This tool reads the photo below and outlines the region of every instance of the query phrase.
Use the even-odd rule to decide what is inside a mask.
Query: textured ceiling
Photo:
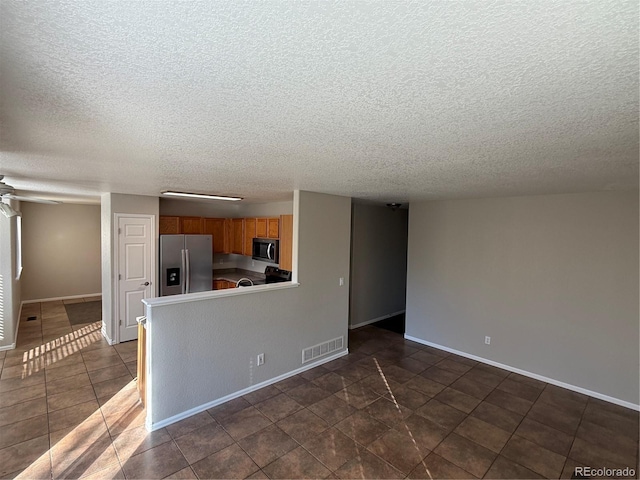
[[[174,1],[0,0],[0,175],[22,192],[93,196],[106,191],[155,195],[166,189],[241,195],[254,202],[290,198],[292,189],[318,191],[377,201],[411,201],[427,199],[554,193],[638,188],[638,1],[629,1],[374,1],[306,2]]]

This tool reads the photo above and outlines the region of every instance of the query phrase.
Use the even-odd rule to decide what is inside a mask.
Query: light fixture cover
[[[15,210],[9,205],[1,201],[0,202],[0,212],[2,212],[2,214],[8,218],[10,218],[14,216],[20,215],[20,213]]]
[[[235,201],[239,201],[243,199],[242,197],[233,197],[229,196],[213,195],[182,192],[166,191],[161,193],[162,195],[169,196],[173,196],[193,198],[208,199],[216,200]]]

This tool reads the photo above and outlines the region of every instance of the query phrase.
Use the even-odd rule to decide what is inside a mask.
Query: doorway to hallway
[[[362,203],[356,200],[352,204],[350,290],[349,329],[355,329],[368,325],[378,325],[404,335],[406,300],[408,223],[408,211],[407,207],[392,209],[380,204]]]
[[[404,312],[386,319],[381,320],[370,325],[375,327],[390,331],[395,333],[404,334],[405,332],[405,314]]]

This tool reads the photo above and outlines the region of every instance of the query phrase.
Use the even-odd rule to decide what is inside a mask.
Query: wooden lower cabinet
[[[236,282],[233,282],[221,279],[218,279],[213,281],[213,290],[219,290],[232,288],[236,288]]]
[[[144,407],[146,404],[146,329],[142,323],[138,323],[138,339],[137,362],[137,387],[141,402]]]

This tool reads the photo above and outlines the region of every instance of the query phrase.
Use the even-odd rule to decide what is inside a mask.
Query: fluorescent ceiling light
[[[217,195],[212,195],[192,193],[176,192],[170,191],[161,192],[162,195],[170,196],[174,196],[194,198],[231,201],[237,201],[242,200],[242,197],[221,196]]]

